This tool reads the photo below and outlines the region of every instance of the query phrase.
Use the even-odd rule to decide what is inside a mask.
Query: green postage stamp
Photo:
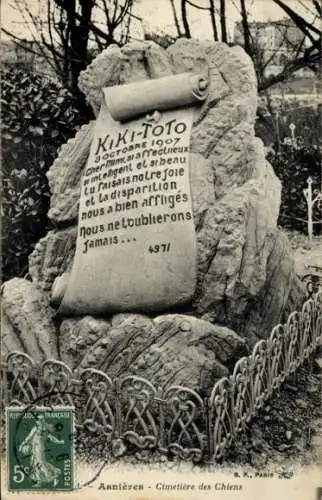
[[[7,407],[7,487],[10,492],[46,490],[53,491],[73,490],[75,483],[74,425],[74,408],[65,406],[51,408],[41,407],[24,408],[20,407]]]

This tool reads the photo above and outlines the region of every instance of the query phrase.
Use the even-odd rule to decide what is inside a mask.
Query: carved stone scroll
[[[96,123],[88,162],[83,175],[79,210],[78,233],[74,265],[69,279],[58,280],[53,290],[53,300],[57,302],[63,296],[59,312],[63,314],[103,314],[118,311],[158,311],[191,300],[195,292],[196,280],[196,241],[190,187],[190,137],[193,118],[193,102],[198,102],[206,97],[207,82],[203,75],[183,74],[104,89],[105,99],[102,103],[101,111]],[[120,123],[120,118],[132,120]],[[68,280],[65,294],[65,284]]]

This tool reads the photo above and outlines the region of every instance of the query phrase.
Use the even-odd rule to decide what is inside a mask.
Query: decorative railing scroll
[[[7,377],[11,376],[10,387],[10,405],[27,405],[36,399],[37,389],[37,376],[35,376],[35,364],[31,357],[26,354],[14,351],[7,356]]]
[[[265,340],[261,340],[255,344],[251,357],[252,375],[252,405],[253,413],[256,413],[262,406],[271,393],[270,388],[269,367],[271,350],[269,348],[269,344]]]
[[[65,364],[60,361],[50,359],[37,366],[29,355],[15,351],[8,354],[2,371],[5,388],[3,392],[5,405],[71,405],[75,407],[77,428],[87,432],[89,436],[98,432],[111,446],[112,452],[117,449],[117,455],[135,450],[157,450],[162,453],[194,461],[211,458],[219,461],[236,438],[288,376],[292,374],[305,361],[322,341],[322,291],[320,290],[306,301],[301,310],[292,312],[285,323],[274,327],[268,339],[257,341],[250,356],[241,358],[236,364],[232,374],[216,382],[208,398],[201,397],[196,391],[188,387],[174,386],[164,389],[141,377],[129,375],[112,379],[106,374],[96,369],[86,369],[79,373],[74,372]]]
[[[153,406],[157,392],[153,384],[143,378],[134,376],[128,376],[119,380],[117,383],[121,412],[120,418],[121,428],[120,437],[135,445],[140,449],[150,449],[157,447],[158,437],[158,429],[157,422],[153,415]]]
[[[101,432],[105,435],[107,439],[111,439],[114,434],[116,422],[115,408],[113,395],[114,389],[112,380],[107,375],[96,369],[85,369],[81,374],[81,379],[85,392],[85,405],[83,408],[83,426],[90,432]]]
[[[62,362],[52,359],[44,361],[41,365],[41,372],[40,376],[41,390],[41,394],[44,398],[41,403],[48,406],[65,405],[73,406],[74,404],[73,394],[74,390],[73,383],[73,374],[70,368]]]
[[[182,459],[188,459],[197,461],[202,458],[206,445],[206,438],[205,403],[195,390],[180,386],[173,386],[168,389],[163,396],[165,404],[166,421],[168,424],[166,431],[166,447],[170,453],[177,455]]]
[[[286,334],[285,329],[285,325],[277,324],[273,329],[269,338],[268,344],[269,348],[269,361],[268,359],[269,366],[267,370],[268,375],[269,379],[269,395],[271,395],[274,390],[278,388],[285,379],[287,373],[286,373],[285,369],[286,355],[284,347],[284,343]]]
[[[231,380],[225,377],[219,380],[215,385],[212,391],[209,401],[208,426],[209,438],[209,455],[214,457],[216,460],[222,458],[226,449],[230,446],[234,438],[234,411],[232,399],[232,391]]]

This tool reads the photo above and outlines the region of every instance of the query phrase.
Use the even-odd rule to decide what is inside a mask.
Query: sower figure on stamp
[[[44,484],[53,483],[54,488],[57,484],[61,471],[52,464],[46,460],[45,451],[45,446],[46,438],[56,444],[63,444],[64,441],[57,438],[51,433],[53,429],[52,425],[46,423],[43,415],[39,415],[36,423],[28,435],[19,446],[19,452],[25,455],[31,454],[31,472],[30,476],[33,481],[35,481],[34,487],[38,487]]]

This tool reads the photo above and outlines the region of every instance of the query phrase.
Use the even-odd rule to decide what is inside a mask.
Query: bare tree
[[[46,0],[45,3],[38,1],[38,9],[32,9],[28,0],[13,0],[15,7],[29,29],[29,36],[33,41],[32,46],[27,50],[32,50],[35,55],[42,57],[68,89],[72,91],[74,95],[80,97],[77,85],[79,74],[87,65],[94,53],[102,50],[111,44],[121,45],[127,41],[129,35],[130,21],[132,13],[133,0]],[[3,31],[19,46],[25,47],[24,42],[17,36],[2,27]],[[101,23],[97,19],[102,19]]]
[[[189,25],[187,14],[187,3],[191,3],[186,0],[181,0],[181,13],[184,30],[185,35],[187,38],[191,38],[190,26]]]
[[[265,47],[259,43],[260,33],[253,30],[252,25],[249,21],[245,6],[245,0],[241,0],[242,27],[245,51],[252,57],[254,62],[259,84],[259,90],[263,91],[275,84],[283,82],[290,78],[295,72],[301,69],[308,68],[314,71],[319,71],[321,62],[321,32],[315,25],[318,20],[321,22],[321,7],[312,0],[311,20],[310,21],[297,13],[295,9],[291,8],[283,0],[271,0],[283,10],[287,17],[285,21],[274,22],[275,29],[279,32],[280,42],[273,49],[270,57],[264,57]],[[282,53],[284,48],[287,55],[283,61],[279,60],[279,71],[275,74],[268,74],[267,70],[278,54]],[[294,41],[291,35],[295,28],[299,36]],[[257,26],[255,22],[253,26]]]
[[[204,11],[208,13],[210,17],[213,33],[214,40],[218,42],[219,38],[216,16],[215,0],[206,0],[205,5],[198,3],[198,0],[194,1],[190,0],[180,0],[180,12],[174,0],[169,0],[170,2],[178,38],[184,37],[188,38],[192,37],[187,7],[189,6],[200,11]],[[220,0],[221,9],[219,14],[221,30],[226,40],[227,37],[227,32],[225,10],[226,4],[226,0]],[[179,23],[181,18],[181,24]]]
[[[85,68],[94,52],[102,50],[112,43],[123,44],[128,40],[134,0],[53,0],[39,1],[39,5],[44,5],[44,9],[36,15],[30,8],[30,0],[12,0],[25,20],[25,25],[29,26],[33,41],[32,50],[46,59],[65,86],[77,94],[77,82],[80,71]],[[274,54],[269,58],[265,57],[254,30],[246,0],[230,0],[229,5],[235,5],[239,13],[242,39],[241,43],[255,63],[260,90],[264,90],[277,83],[285,81],[296,71],[303,68],[310,68],[317,72],[321,64],[321,32],[316,26],[317,22],[322,19],[321,5],[315,0],[305,0],[307,16],[298,14],[297,9],[289,6],[286,0],[272,0],[284,13],[302,35],[301,41],[292,47],[287,38],[288,27],[280,27],[286,32],[281,38],[284,44],[288,44],[288,54],[292,56],[287,58],[277,74],[268,74],[267,68],[274,58]],[[227,16],[228,0],[169,0],[178,37],[192,38],[191,23],[191,11],[198,10],[209,16],[212,27],[214,40],[228,41]],[[2,28],[18,45],[23,43],[20,38]],[[276,54],[282,47],[275,47]],[[104,19],[99,23],[98,18]]]
[[[268,58],[264,46],[259,43],[260,33],[254,29],[255,24],[250,21],[250,11],[247,7],[246,0],[231,0],[230,5],[234,5],[238,9],[240,20],[241,43],[254,62],[258,78],[259,90],[263,91],[275,84],[283,82],[300,69],[309,68],[315,71],[319,71],[321,66],[321,31],[316,25],[322,22],[322,9],[320,3],[315,0],[306,0],[305,3],[307,16],[298,14],[296,7],[290,7],[289,3],[283,0],[272,0],[284,13],[288,21],[280,24],[280,44],[276,45]],[[213,29],[213,39],[228,42],[227,17],[226,13],[228,2],[224,0],[204,0],[201,4],[199,0],[181,0],[179,9],[175,7],[174,1],[170,0],[177,30],[178,37],[183,36],[188,38],[192,36],[190,27],[191,21],[188,14],[187,6],[208,13]],[[276,57],[286,46],[288,55],[283,64],[279,64],[279,71],[275,74],[269,74],[268,69]],[[289,37],[289,33],[294,26],[301,35],[295,43]],[[216,23],[217,15],[220,21],[220,33]],[[180,24],[181,18],[183,29]]]

